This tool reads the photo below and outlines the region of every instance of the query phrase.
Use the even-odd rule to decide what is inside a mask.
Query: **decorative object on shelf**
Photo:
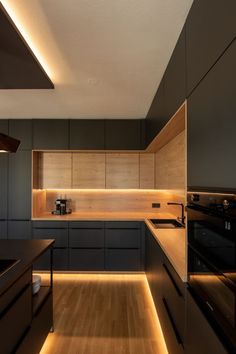
[[[56,209],[52,211],[52,214],[57,215],[62,215],[71,214],[72,210],[71,209],[67,207],[67,203],[70,201],[66,199],[60,199],[62,198],[55,200]]]
[[[32,289],[33,295],[37,294],[40,289],[41,283],[41,276],[37,274],[34,274],[32,280]]]
[[[0,133],[0,152],[16,152],[20,144],[20,140],[16,139],[2,133]]]

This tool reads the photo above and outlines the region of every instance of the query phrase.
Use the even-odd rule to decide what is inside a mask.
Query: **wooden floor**
[[[112,274],[100,275],[81,274],[83,275],[71,274],[60,274],[54,276],[54,318],[55,332],[49,335],[40,353],[41,354],[167,354],[166,348],[160,327],[158,319],[155,312],[145,275],[134,275],[130,274],[124,275]]]

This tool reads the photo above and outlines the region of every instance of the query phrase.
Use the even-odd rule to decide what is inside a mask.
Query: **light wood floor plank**
[[[147,283],[145,275],[120,274],[56,274],[54,277],[54,317],[55,333],[49,334],[40,354],[167,354],[166,348],[158,319],[155,312],[154,307]]]

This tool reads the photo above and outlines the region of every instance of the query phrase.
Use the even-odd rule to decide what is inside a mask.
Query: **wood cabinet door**
[[[186,43],[187,65],[187,94],[188,96],[221,55],[236,35],[236,23],[235,19],[236,7],[236,0],[230,0],[224,1],[220,0],[197,0],[199,1],[194,1],[186,22]]]
[[[45,189],[50,189],[54,188],[67,189],[71,188],[72,172],[72,157],[71,153],[63,153],[45,152],[40,155],[39,166],[39,172],[40,188]]]
[[[105,153],[72,153],[72,188],[76,188],[85,189],[87,188],[92,189],[101,189],[105,188]]]
[[[110,154],[108,153],[106,156],[106,188],[111,189],[139,189],[139,153],[128,154],[124,153]]]

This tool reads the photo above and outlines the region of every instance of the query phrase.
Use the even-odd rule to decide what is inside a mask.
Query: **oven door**
[[[231,230],[224,230],[225,220],[213,215],[207,214],[200,211],[191,209],[188,215],[188,283],[193,294],[219,335],[223,334],[223,340],[231,345],[236,346],[236,294],[235,271],[235,236]]]

